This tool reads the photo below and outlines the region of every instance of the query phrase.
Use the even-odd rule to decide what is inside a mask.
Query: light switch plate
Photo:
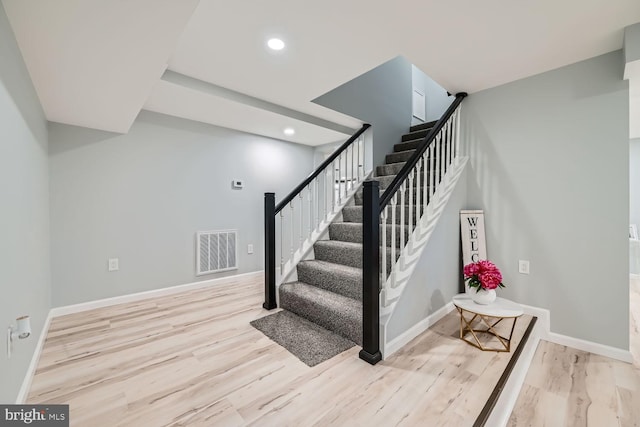
[[[528,275],[530,272],[530,264],[528,260],[519,260],[519,273]]]
[[[108,260],[108,271],[118,271],[119,269],[119,259],[117,258],[112,258]]]

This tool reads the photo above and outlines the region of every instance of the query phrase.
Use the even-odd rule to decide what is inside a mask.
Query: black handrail
[[[314,178],[315,178],[340,155],[350,145],[372,125],[369,124],[365,124],[336,150],[311,174],[303,181],[276,206],[275,210],[275,214],[277,214],[303,190],[309,185]]]
[[[467,92],[460,92],[455,95],[456,99],[451,104],[443,115],[431,129],[417,148],[415,153],[408,160],[385,191],[380,198],[380,213],[387,206],[404,181],[416,165],[419,160],[449,119],[453,114],[463,99],[467,96]]]

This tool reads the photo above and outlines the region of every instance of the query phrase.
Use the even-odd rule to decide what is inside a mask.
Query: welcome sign
[[[484,215],[482,210],[460,210],[461,230],[463,265],[487,259],[484,220]]]

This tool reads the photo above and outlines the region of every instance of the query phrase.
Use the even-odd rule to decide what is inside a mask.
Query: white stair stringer
[[[380,293],[380,313],[381,345],[383,349],[386,343],[386,328],[395,308],[397,302],[402,294],[405,287],[411,278],[436,225],[460,178],[468,161],[468,157],[458,157],[454,162],[451,169],[446,174],[442,182],[434,193],[434,197],[427,207],[427,212],[419,220],[408,242],[402,251]],[[395,281],[391,280],[394,273]],[[391,286],[394,281],[395,286]]]

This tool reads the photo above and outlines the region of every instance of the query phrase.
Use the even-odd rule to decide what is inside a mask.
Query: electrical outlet
[[[117,258],[112,258],[108,260],[108,271],[118,271],[119,269],[119,259]]]
[[[530,272],[530,264],[528,260],[519,260],[519,273],[528,275]]]
[[[254,248],[253,244],[248,244],[248,250],[247,248],[248,254],[253,254],[254,252]]]

